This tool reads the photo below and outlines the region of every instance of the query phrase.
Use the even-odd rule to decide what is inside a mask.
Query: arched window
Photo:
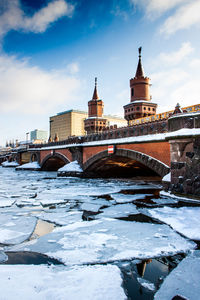
[[[131,95],[133,98],[134,94],[134,88],[131,88]]]

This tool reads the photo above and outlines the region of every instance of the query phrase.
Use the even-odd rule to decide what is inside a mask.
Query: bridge
[[[102,133],[84,136],[85,137],[74,137],[63,141],[39,145],[33,145],[26,149],[15,149],[10,155],[10,160],[17,160],[19,164],[37,161],[41,170],[52,171],[56,171],[63,166],[71,162],[76,160],[82,168],[83,172],[82,176],[97,177],[150,177],[154,177],[161,180],[166,174],[171,174],[171,187],[174,191],[185,194],[190,194],[200,196],[200,112],[186,113],[173,115],[167,120],[161,121],[166,123],[165,127],[159,121],[155,127],[157,131],[160,127],[160,132],[149,132],[152,127],[151,123],[143,127],[143,136],[140,131],[141,127],[130,126],[102,135]]]

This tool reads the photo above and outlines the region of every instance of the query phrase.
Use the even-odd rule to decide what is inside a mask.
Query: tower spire
[[[137,68],[136,72],[135,77],[139,78],[140,77],[145,77],[143,67],[142,68],[141,55],[142,47],[139,47],[138,49],[139,55],[139,59]]]
[[[95,86],[92,100],[98,100],[99,99],[97,91],[97,77],[95,77]]]

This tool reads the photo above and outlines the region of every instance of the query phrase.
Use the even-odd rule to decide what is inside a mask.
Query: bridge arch
[[[41,165],[41,170],[48,171],[56,171],[60,168],[64,166],[66,164],[70,162],[68,158],[64,155],[60,153],[54,152],[53,154],[49,154],[42,160]]]
[[[98,153],[87,160],[83,165],[83,170],[85,171],[89,171],[95,169],[95,165],[97,165],[100,161],[104,160],[105,161],[109,159],[113,159],[118,158],[120,161],[120,158],[125,158],[127,162],[130,161],[134,161],[140,164],[148,170],[148,169],[152,171],[159,176],[162,177],[169,173],[170,169],[171,168],[162,162],[144,153],[132,150],[124,149],[116,149],[114,154],[110,155],[107,150]]]

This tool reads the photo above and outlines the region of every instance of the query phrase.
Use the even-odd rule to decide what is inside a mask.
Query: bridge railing
[[[129,126],[118,128],[114,128],[97,133],[89,134],[84,136],[80,136],[70,137],[68,139],[60,141],[47,143],[45,144],[30,145],[28,149],[35,149],[45,147],[49,147],[62,145],[75,144],[81,144],[86,142],[97,141],[113,139],[118,139],[127,137],[140,136],[154,134],[159,133],[163,133],[168,131],[167,119],[162,120],[151,123],[143,124]]]

